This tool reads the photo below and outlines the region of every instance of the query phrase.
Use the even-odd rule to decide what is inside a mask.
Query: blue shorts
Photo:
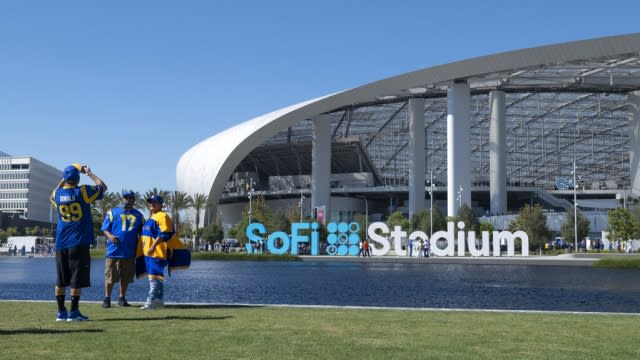
[[[165,260],[145,256],[145,262],[146,268],[148,275],[152,275],[163,276],[164,272],[164,270],[169,262],[165,258]]]

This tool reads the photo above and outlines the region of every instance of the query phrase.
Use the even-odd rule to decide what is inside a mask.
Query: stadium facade
[[[446,215],[455,215],[462,204],[469,204],[478,215],[499,216],[516,212],[524,203],[539,203],[551,211],[563,211],[573,205],[575,195],[582,210],[604,211],[640,194],[640,33],[636,33],[511,51],[422,69],[296,104],[252,119],[210,137],[184,153],[177,164],[177,189],[189,193],[203,193],[210,196],[204,219],[209,222],[217,213],[227,227],[237,223],[249,202],[249,195],[263,195],[273,208],[296,208],[306,216],[321,208],[329,220],[348,221],[357,213],[366,213],[372,221],[383,219],[392,211],[401,210],[409,216],[434,204]]]

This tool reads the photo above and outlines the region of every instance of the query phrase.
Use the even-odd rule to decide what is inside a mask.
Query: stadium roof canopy
[[[215,135],[189,149],[180,159],[177,166],[177,186],[180,191],[209,194],[212,205],[221,198],[227,181],[234,172],[262,164],[279,151],[291,152],[293,143],[300,149],[311,142],[312,118],[322,114],[331,118],[333,144],[342,139],[358,139],[360,151],[367,155],[371,170],[377,175],[376,185],[406,185],[408,169],[408,100],[415,97],[425,98],[426,173],[433,171],[435,178],[446,182],[447,150],[447,88],[456,81],[467,81],[471,94],[470,132],[472,176],[474,185],[483,184],[489,179],[489,91],[500,90],[506,93],[507,143],[507,181],[552,190],[558,177],[570,177],[574,158],[578,164],[581,181],[587,188],[630,188],[630,138],[628,93],[640,90],[640,33],[636,33],[506,52],[442,65],[411,72],[297,104],[254,118]],[[270,149],[281,149],[269,154],[264,153]]]

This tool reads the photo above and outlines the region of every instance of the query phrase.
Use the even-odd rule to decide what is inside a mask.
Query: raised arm
[[[102,187],[103,191],[106,192],[107,190],[107,186],[102,179],[101,179],[91,171],[90,167],[86,165],[82,167],[83,172],[92,179],[96,185]]]

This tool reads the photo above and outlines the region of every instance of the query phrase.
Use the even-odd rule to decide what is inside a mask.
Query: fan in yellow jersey
[[[190,263],[190,254],[178,237],[170,217],[166,212],[162,211],[163,203],[163,198],[157,194],[146,200],[151,205],[151,217],[144,223],[138,254],[143,255],[136,260],[136,273],[140,276],[145,273],[148,275],[150,287],[148,297],[142,309],[146,310],[164,307],[164,269],[169,265],[170,269],[175,268],[187,267]]]

